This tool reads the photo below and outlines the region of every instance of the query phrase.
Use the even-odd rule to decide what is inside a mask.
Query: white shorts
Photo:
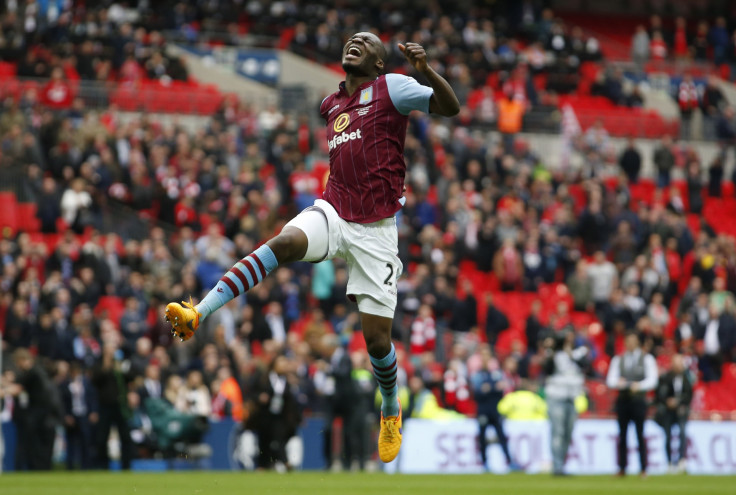
[[[337,257],[345,259],[348,266],[347,296],[358,303],[359,310],[364,313],[393,318],[397,302],[396,283],[404,268],[398,256],[398,232],[395,218],[391,217],[367,224],[349,222],[341,218],[331,204],[318,198],[313,206],[304,210],[285,226],[297,227],[304,232],[308,240],[308,249],[303,261],[317,262]]]

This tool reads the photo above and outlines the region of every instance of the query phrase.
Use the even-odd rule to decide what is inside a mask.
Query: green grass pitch
[[[659,494],[664,495],[689,494],[736,495],[736,477],[654,476],[644,479],[633,476],[622,479],[606,476],[585,476],[562,478],[553,478],[548,475],[401,475],[369,474],[295,473],[280,475],[274,473],[192,472],[157,473],[74,473],[52,472],[53,473],[23,474],[8,473],[0,476],[0,492],[4,495],[106,495],[132,494],[175,495],[279,494],[288,495],[452,495],[557,495]]]

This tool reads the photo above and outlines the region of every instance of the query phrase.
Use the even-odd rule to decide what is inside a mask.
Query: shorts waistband
[[[391,226],[396,224],[396,220],[394,215],[393,217],[390,217],[379,220],[374,222],[362,224],[358,224],[366,227],[378,227]]]

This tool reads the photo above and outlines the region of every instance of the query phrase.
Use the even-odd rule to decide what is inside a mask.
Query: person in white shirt
[[[60,205],[62,217],[69,227],[79,223],[79,216],[82,211],[92,206],[92,198],[88,191],[85,190],[85,179],[77,178],[72,181],[70,188],[66,190],[62,196]]]
[[[614,357],[610,364],[606,381],[608,387],[620,391],[615,406],[619,427],[618,459],[619,471],[619,476],[624,476],[626,472],[628,452],[627,438],[628,426],[630,422],[634,422],[638,442],[641,472],[642,477],[646,475],[647,465],[647,448],[643,430],[647,411],[646,392],[656,389],[658,382],[658,371],[655,358],[642,350],[638,333],[630,332],[625,339],[625,352]]]
[[[613,291],[618,285],[618,273],[613,263],[607,261],[604,251],[597,251],[594,255],[594,262],[589,265],[587,273],[592,285],[592,295],[597,309],[608,302]]]

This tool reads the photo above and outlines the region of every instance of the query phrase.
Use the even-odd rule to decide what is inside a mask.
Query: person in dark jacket
[[[546,327],[541,323],[540,318],[542,307],[541,300],[535,300],[532,304],[530,313],[526,321],[525,328],[525,332],[527,340],[527,351],[530,356],[537,353],[540,341],[547,335]]]
[[[716,135],[717,139],[721,144],[724,150],[728,151],[728,147],[732,146],[736,140],[736,131],[733,122],[735,113],[733,107],[726,107],[721,113],[716,122]]]
[[[627,146],[619,158],[619,165],[628,178],[630,183],[635,184],[638,182],[638,178],[641,168],[641,154],[636,148],[634,139],[630,137],[627,142]]]
[[[463,287],[465,294],[464,299],[456,298],[453,303],[450,322],[450,327],[453,331],[466,333],[477,325],[477,301],[473,293],[473,288],[469,281],[465,281]]]
[[[670,185],[670,174],[675,165],[675,157],[673,151],[673,143],[672,139],[668,134],[661,138],[660,146],[654,151],[653,157],[653,161],[657,170],[658,176],[658,187],[662,188]]]
[[[333,334],[327,334],[320,340],[322,356],[325,360],[319,362],[319,370],[318,389],[325,398],[326,414],[326,421],[324,433],[324,453],[328,468],[332,467],[333,461],[332,443],[333,427],[334,420],[339,417],[344,425],[353,424],[355,411],[352,405],[356,398],[356,385],[352,375],[353,368],[351,359],[346,349],[341,346],[337,336]],[[342,451],[342,468],[349,469],[349,460],[353,458],[352,443],[348,436],[350,432],[343,428]]]
[[[486,429],[491,425],[495,429],[498,440],[510,469],[515,470],[519,469],[518,465],[512,460],[508,447],[508,440],[503,428],[503,420],[498,410],[498,404],[503,397],[505,391],[508,387],[503,371],[497,366],[492,370],[492,356],[491,349],[487,344],[480,348],[481,364],[481,369],[471,377],[472,391],[478,408],[477,415],[479,426],[479,449],[484,469],[488,470]]]
[[[493,299],[491,293],[488,293],[486,297],[487,310],[486,317],[486,333],[487,341],[493,346],[501,332],[509,328],[510,324],[507,316],[493,304]]]
[[[59,386],[59,390],[64,412],[64,424],[66,436],[66,465],[68,470],[73,470],[77,461],[82,469],[92,469],[92,450],[94,442],[94,428],[98,420],[96,391],[88,378],[84,375],[79,362],[71,362],[69,378],[63,381]]]
[[[672,357],[670,371],[661,377],[656,392],[657,408],[655,418],[658,424],[665,430],[665,449],[668,462],[671,472],[677,471],[684,472],[686,468],[686,456],[687,442],[686,427],[689,416],[691,402],[693,395],[693,386],[692,379],[685,368],[683,356],[678,354]],[[676,469],[672,456],[672,430],[676,424],[679,431],[678,463]]]
[[[92,382],[98,392],[99,418],[96,439],[97,469],[109,469],[109,461],[107,444],[112,426],[116,426],[121,445],[121,464],[123,469],[130,469],[132,450],[129,423],[131,412],[128,406],[126,382],[127,378],[122,369],[122,364],[119,358],[122,353],[114,345],[106,345],[103,349],[101,361],[93,371]]]
[[[250,390],[254,406],[248,422],[248,428],[257,432],[259,446],[258,467],[268,469],[278,467],[279,469],[288,467],[286,452],[286,442],[295,435],[301,419],[298,404],[292,390],[288,375],[290,363],[288,359],[282,355],[274,357],[268,370],[257,375]]]
[[[702,374],[702,381],[717,381],[721,379],[723,362],[732,359],[732,350],[736,343],[736,319],[730,309],[722,311],[717,304],[708,303],[708,320],[695,328],[695,339],[702,343],[702,353],[699,358],[698,364]]]
[[[19,348],[13,355],[15,364],[18,371],[16,382],[10,391],[16,399],[13,417],[17,430],[16,470],[50,470],[52,466],[53,447],[55,436],[55,429],[58,424],[61,413],[61,407],[57,392],[45,371],[37,365],[31,353],[26,348]]]

